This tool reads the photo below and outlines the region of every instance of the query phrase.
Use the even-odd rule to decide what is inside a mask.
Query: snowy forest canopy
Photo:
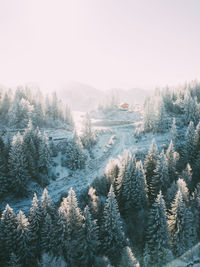
[[[146,99],[142,113],[142,122],[137,126],[132,134],[140,147],[145,137],[151,136],[150,145],[147,151],[140,154],[134,153],[127,148],[119,158],[109,158],[107,165],[102,176],[97,177],[78,194],[71,188],[65,196],[61,196],[60,201],[55,203],[45,188],[40,200],[34,193],[30,212],[25,214],[21,210],[16,214],[12,208],[8,205],[2,210],[0,228],[0,257],[2,266],[44,266],[48,264],[54,266],[114,266],[118,267],[131,266],[160,267],[172,262],[176,267],[176,260],[186,252],[188,260],[193,247],[197,245],[197,254],[195,260],[200,262],[199,248],[200,234],[200,94],[200,83],[193,81],[177,88],[171,88],[167,87],[162,90],[156,90],[154,96]],[[24,129],[11,138],[8,134],[0,139],[0,191],[2,201],[8,193],[19,198],[26,194],[29,183],[33,180],[38,182],[44,188],[52,180],[48,177],[54,168],[53,161],[60,152],[62,156],[62,165],[73,172],[87,168],[88,160],[95,161],[94,147],[98,145],[98,139],[92,126],[90,116],[86,115],[81,136],[77,134],[75,125],[69,107],[65,112],[55,94],[51,100],[42,101],[42,98],[28,90],[18,89],[12,97],[11,92],[4,92],[1,99],[0,112],[3,126],[9,128]],[[40,130],[40,126],[51,127],[56,125],[70,125],[70,131],[73,131],[72,137],[61,144],[57,145],[46,137],[45,132]],[[157,144],[156,139],[161,135],[167,135],[168,141],[164,145]],[[115,101],[113,106],[116,111]]]

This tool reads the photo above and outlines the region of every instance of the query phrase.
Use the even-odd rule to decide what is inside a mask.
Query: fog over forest
[[[151,0],[126,0],[72,0],[0,0],[0,266],[5,267],[154,267],[177,267],[200,266],[200,59],[199,14],[200,2],[196,0]]]

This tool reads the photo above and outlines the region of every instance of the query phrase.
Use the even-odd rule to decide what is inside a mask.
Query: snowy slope
[[[88,157],[86,168],[83,170],[78,170],[73,172],[60,165],[61,159],[61,153],[54,160],[57,166],[53,170],[56,175],[56,179],[50,182],[47,188],[52,199],[55,203],[60,200],[61,195],[66,195],[71,186],[73,187],[77,194],[78,194],[92,182],[96,177],[104,174],[104,171],[110,157],[117,158],[123,153],[124,149],[128,149],[133,153],[135,153],[137,158],[144,158],[144,155],[148,150],[154,136],[151,132],[143,136],[139,143],[134,136],[134,132],[136,125],[140,124],[141,118],[140,112],[118,111],[110,117],[106,118],[95,116],[92,120],[93,126],[98,135],[98,142],[93,150],[94,158]],[[30,193],[29,199],[23,199],[15,200],[7,199],[3,204],[3,208],[8,202],[14,210],[17,211],[21,209],[28,214],[31,203],[32,197]],[[54,139],[52,140],[59,140],[68,137],[73,134],[65,129],[51,130],[45,132]],[[81,131],[81,127],[84,116],[84,112],[74,112],[75,122],[79,134]],[[169,134],[161,134],[156,136],[156,141],[161,149],[164,144],[169,143]],[[31,192],[37,192],[38,196],[41,196],[42,190],[37,184],[32,183],[30,187]]]

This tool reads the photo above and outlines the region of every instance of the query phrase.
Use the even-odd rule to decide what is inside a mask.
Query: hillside
[[[73,110],[86,111],[94,110],[100,103],[105,102],[108,97],[114,92],[116,93],[119,102],[127,102],[130,104],[143,104],[144,102],[145,97],[149,95],[150,93],[142,89],[137,88],[133,88],[128,90],[118,89],[106,90],[108,91],[99,90],[89,85],[84,84],[80,83],[70,82],[72,83],[69,83],[61,90],[58,93],[59,96],[62,97],[63,102],[67,103]]]

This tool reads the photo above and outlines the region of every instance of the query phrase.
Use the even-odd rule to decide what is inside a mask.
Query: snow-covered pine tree
[[[34,104],[34,111],[33,109],[31,118],[34,126],[37,127],[42,127],[44,124],[44,113],[43,109],[42,104],[39,99],[37,103],[36,101]]]
[[[65,116],[64,117],[65,123],[73,128],[74,128],[75,124],[74,126],[74,122],[70,107],[67,105],[66,104],[65,111]]]
[[[110,158],[105,170],[105,176],[110,186],[112,183],[115,191],[116,190],[116,186],[117,178],[119,174],[119,163],[118,159]]]
[[[41,211],[42,221],[43,223],[45,219],[47,214],[49,214],[53,217],[55,213],[55,211],[51,201],[51,199],[46,188],[43,191],[43,193],[41,199]]]
[[[179,189],[182,195],[182,197],[185,203],[188,203],[189,201],[189,191],[185,181],[183,179],[179,178],[177,181],[177,192]]]
[[[0,237],[1,249],[0,254],[1,262],[2,264],[6,264],[9,261],[10,255],[12,251],[15,252],[16,250],[16,235],[17,221],[15,213],[14,213],[12,208],[7,204],[5,209],[2,214],[1,218],[0,229]]]
[[[59,103],[56,92],[53,92],[52,95],[51,111],[51,113],[53,121],[54,121],[58,120],[59,114],[59,105],[58,101]]]
[[[166,152],[166,156],[168,163],[168,167],[169,179],[170,183],[171,183],[177,179],[177,175],[176,168],[177,162],[179,158],[179,154],[175,151],[172,140],[171,140],[168,148]]]
[[[10,110],[11,103],[11,99],[9,93],[10,92],[6,92],[4,95],[3,102],[2,100],[0,111],[0,115],[1,119],[3,122],[3,123],[7,124],[8,120],[9,108]]]
[[[9,112],[9,124],[10,126],[14,126],[17,128],[23,128],[27,126],[29,119],[31,119],[34,108],[29,102],[29,101],[23,98],[21,98],[21,100],[17,97],[16,97],[13,104],[12,103],[12,107]]]
[[[39,159],[38,160],[38,165],[39,169],[41,172],[46,174],[50,165],[51,165],[52,161],[51,156],[51,152],[50,150],[47,136],[43,133],[42,138],[40,140],[38,148]]]
[[[94,262],[95,257],[98,251],[100,242],[99,243],[98,232],[98,227],[96,221],[97,220],[93,220],[88,206],[86,206],[84,210],[84,217],[83,232],[84,238],[82,242],[83,242],[83,254],[81,260],[81,266],[92,266]]]
[[[40,233],[41,227],[42,214],[41,207],[36,194],[35,193],[32,201],[32,205],[30,209],[29,223],[28,228],[29,226],[30,236],[30,244],[33,254],[39,257],[40,253],[41,253],[40,244],[41,237]]]
[[[186,182],[187,187],[189,190],[190,196],[192,193],[193,186],[192,183],[192,170],[190,164],[188,163],[185,169],[182,171],[181,178],[184,179],[185,183]]]
[[[145,266],[158,266],[156,267],[162,266],[169,261],[172,260],[172,254],[170,246],[170,236],[168,227],[167,223],[167,219],[165,203],[162,195],[161,190],[153,204],[148,217],[148,224],[146,234],[146,241],[148,249],[148,258],[145,259]],[[147,251],[144,252],[147,253]]]
[[[16,252],[15,252],[20,264],[23,266],[31,266],[32,262],[33,262],[34,256],[32,253],[31,247],[29,246],[30,244],[30,238],[31,236],[30,231],[28,226],[29,224],[28,220],[22,211],[20,210],[17,216],[17,220],[16,237],[16,241],[15,239],[16,245]]]
[[[45,244],[49,243],[47,249],[53,248],[54,244],[56,244],[56,234],[53,230],[53,225],[56,225],[57,221],[57,214],[55,209],[51,201],[51,199],[46,188],[43,191],[42,198],[41,196],[40,210],[41,212],[38,217],[40,223],[39,236],[39,241],[42,249],[44,249]],[[48,231],[51,232],[47,234]]]
[[[132,201],[134,209],[140,210],[144,208],[146,206],[147,202],[146,181],[143,166],[142,161],[138,161],[136,164],[134,180],[133,184],[134,184],[135,189],[133,192]]]
[[[192,213],[191,211],[186,205],[181,192],[179,189],[171,208],[169,219],[169,225],[172,238],[173,250],[173,251],[176,256],[180,256],[182,254],[188,249],[192,247],[196,243],[197,239],[197,235],[194,222],[194,218]]]
[[[61,241],[61,245],[62,249],[65,254],[62,256],[66,257],[67,261],[70,265],[71,266],[80,266],[81,259],[83,255],[83,238],[84,240],[83,228],[84,218],[78,206],[78,202],[74,191],[72,188],[69,190],[68,197],[64,198],[59,209],[59,213],[58,230],[57,238]]]
[[[168,166],[168,161],[164,152],[164,150],[162,150],[159,156],[157,163],[153,180],[154,184],[154,190],[156,194],[157,192],[156,198],[158,194],[160,190],[160,188],[164,195],[165,194],[170,185],[169,177]]]
[[[154,127],[154,131],[157,132],[163,132],[166,128],[167,124],[166,126],[166,113],[164,103],[162,98],[160,97],[159,96],[157,103],[155,119],[153,127]]]
[[[14,136],[12,141],[8,162],[9,173],[9,177],[8,182],[9,180],[9,186],[13,192],[17,195],[23,195],[26,193],[26,189],[28,184],[30,180],[30,175],[28,171],[28,163],[24,154],[23,145],[23,138],[19,132],[18,132],[17,136]]]
[[[48,126],[50,124],[51,126],[51,120],[52,114],[50,102],[49,95],[46,95],[45,102],[45,107],[44,111],[45,121]]]
[[[53,239],[57,236],[55,236],[54,227],[52,220],[52,219],[49,213],[47,213],[43,223],[42,225],[41,232],[41,248],[42,252],[51,252],[53,248],[53,244],[55,240]]]
[[[136,166],[135,157],[134,156],[133,158],[130,152],[131,151],[125,150],[120,161],[120,167],[119,174],[117,180],[117,185],[118,199],[120,207],[122,211],[127,213],[132,208],[133,208],[132,198],[135,188],[134,177],[135,179],[135,164]]]
[[[176,118],[173,118],[173,121],[170,133],[171,137],[171,139],[176,150],[177,146],[177,131],[176,122]]]
[[[32,121],[29,121],[26,129],[23,136],[23,147],[24,153],[28,163],[28,169],[32,177],[36,178],[38,174],[37,162],[38,160],[37,154],[37,150],[35,144],[35,131],[32,124]]]
[[[200,122],[199,122],[196,127],[195,131],[194,140],[194,155],[195,159],[197,158],[198,154],[200,151]]]
[[[194,160],[194,151],[195,131],[194,124],[191,120],[188,126],[185,138],[185,142],[184,151],[185,159],[186,163],[192,163]]]
[[[144,167],[146,179],[148,192],[148,198],[151,204],[152,202],[153,204],[155,196],[152,191],[152,180],[155,174],[155,170],[157,165],[158,157],[159,159],[158,149],[154,139],[153,140],[148,153],[146,156],[144,164]]]
[[[197,184],[195,189],[190,200],[190,206],[195,220],[194,224],[196,229],[197,229],[198,237],[199,239],[200,235],[200,223],[199,225],[200,219],[200,183],[198,184]]]
[[[173,111],[173,106],[172,91],[167,85],[166,88],[165,87],[162,93],[163,99],[165,106],[165,108],[167,112],[172,111]]]
[[[186,92],[184,96],[184,111],[185,121],[186,125],[191,121],[195,122],[196,116],[196,111],[197,105],[195,104],[197,104],[194,98],[193,99],[189,91],[190,90],[186,90]]]
[[[113,188],[112,184],[106,201],[104,209],[104,219],[102,227],[102,237],[101,235],[102,240],[103,250],[105,254],[109,257],[112,263],[116,262],[120,259],[123,247],[125,247],[125,240],[124,233],[122,229],[122,224],[119,212],[118,207]]]
[[[145,99],[144,106],[143,123],[144,131],[147,132],[152,131],[154,127],[155,118],[155,114],[154,107],[152,101],[153,100],[149,97]]]
[[[91,120],[89,114],[87,113],[85,117],[85,119],[83,123],[83,127],[81,139],[83,146],[90,151],[92,148],[96,143],[96,137],[91,125]]]
[[[71,140],[69,140],[66,146],[65,151],[65,161],[64,159],[63,165],[67,167],[72,170],[80,169],[84,168],[86,159],[86,156],[83,150],[83,147],[80,139],[75,130],[74,131],[73,136]]]
[[[6,151],[4,150],[6,150],[4,142],[1,136],[0,139],[0,195],[1,195],[7,192],[8,188],[7,179],[7,162],[6,155],[5,157]]]
[[[56,242],[55,244],[54,251],[55,255],[59,255],[65,257],[63,258],[67,259],[67,245],[68,243],[66,242],[67,238],[67,226],[66,228],[67,222],[67,198],[63,198],[63,199],[58,210],[58,217],[56,222],[55,233],[56,236],[55,241]]]

